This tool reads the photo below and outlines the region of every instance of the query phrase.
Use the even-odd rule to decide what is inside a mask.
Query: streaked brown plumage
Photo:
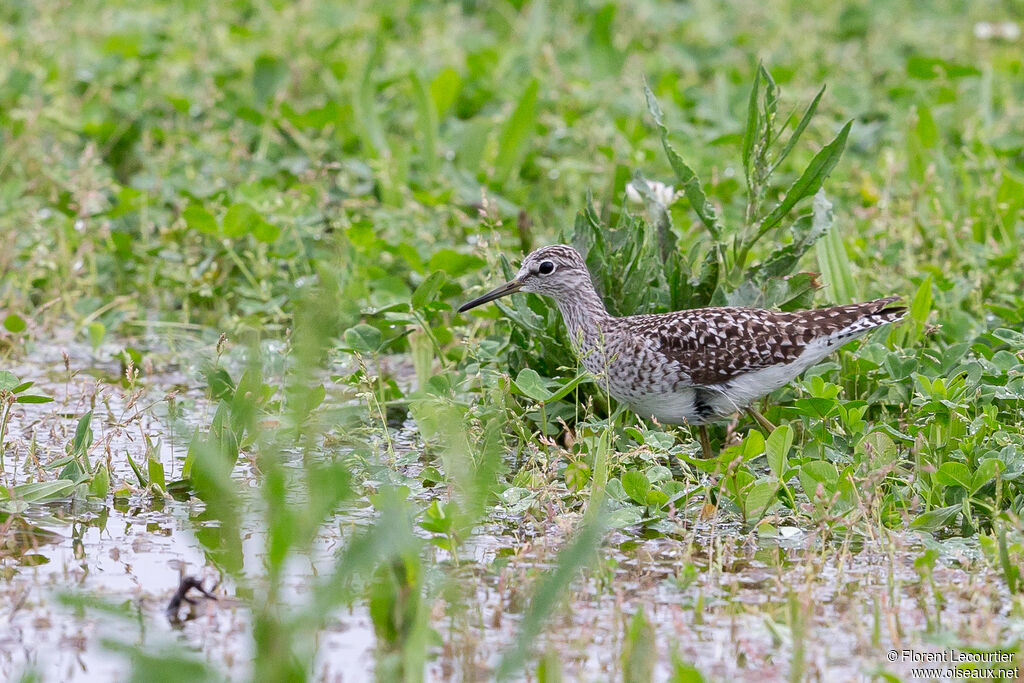
[[[888,297],[868,302],[788,313],[741,307],[702,308],[663,314],[610,317],[595,289],[581,255],[567,245],[553,245],[533,251],[525,258],[514,280],[460,307],[460,313],[518,290],[552,296],[560,310],[580,360],[589,372],[602,377],[612,396],[643,417],[653,417],[662,423],[702,425],[748,408],[755,400],[781,387],[849,341],[881,325],[897,321],[905,315],[905,308],[892,305],[898,298]],[[768,422],[754,412],[762,426]]]

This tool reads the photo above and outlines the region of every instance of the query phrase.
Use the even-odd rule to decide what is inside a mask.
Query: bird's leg
[[[703,458],[706,459],[710,459],[712,455],[710,440],[706,425],[699,425],[698,429]]]
[[[769,434],[777,428],[759,412],[753,406],[745,408],[747,411],[763,429],[767,430]]]

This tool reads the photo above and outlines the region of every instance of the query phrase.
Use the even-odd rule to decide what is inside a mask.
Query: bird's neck
[[[611,319],[601,299],[592,284],[588,282],[585,286],[578,289],[569,297],[557,297],[556,302],[567,328],[567,332],[575,350],[589,370],[591,365],[599,365],[604,363],[595,352],[603,349],[603,335],[608,323]]]

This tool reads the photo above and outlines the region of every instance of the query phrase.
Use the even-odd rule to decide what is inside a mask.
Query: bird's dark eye
[[[555,270],[555,266],[553,262],[549,261],[544,261],[539,264],[538,271],[541,275],[546,275],[551,273]]]

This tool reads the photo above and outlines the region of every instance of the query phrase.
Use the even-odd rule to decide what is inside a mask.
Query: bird
[[[791,312],[735,306],[696,308],[667,313],[617,317],[610,315],[595,287],[583,257],[572,245],[556,244],[539,248],[526,255],[512,280],[460,306],[459,314],[517,292],[531,292],[553,299],[567,327],[568,337],[580,362],[590,374],[600,377],[609,394],[642,418],[652,418],[661,424],[697,426],[704,459],[712,456],[707,425],[745,410],[769,434],[775,427],[753,406],[754,402],[787,384],[845,344],[876,328],[901,320],[907,312],[895,295],[860,303]]]

